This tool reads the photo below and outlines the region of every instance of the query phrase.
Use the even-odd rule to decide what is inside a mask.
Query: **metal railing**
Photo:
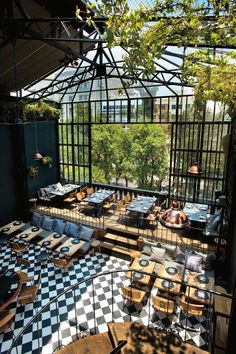
[[[67,344],[63,340],[62,333],[64,328],[62,324],[68,321],[70,329],[74,327],[74,333],[71,337],[71,341],[81,338],[81,332],[88,331],[90,335],[99,333],[98,323],[96,315],[96,303],[95,299],[98,299],[97,285],[103,277],[108,277],[109,288],[106,292],[106,299],[110,306],[109,322],[115,322],[115,318],[114,313],[117,311],[115,299],[115,293],[117,297],[117,289],[122,295],[121,286],[117,288],[115,279],[119,276],[124,277],[129,272],[131,272],[130,284],[134,284],[135,280],[134,274],[135,270],[127,269],[101,273],[82,280],[64,290],[50,301],[38,311],[14,339],[7,353],[14,353],[18,351],[18,346],[24,345],[24,336],[32,332],[37,332],[37,340],[38,348],[33,349],[38,349],[43,348],[53,338],[53,351]],[[212,336],[214,329],[215,323],[211,324],[214,312],[214,296],[217,295],[223,298],[228,298],[233,299],[233,296],[215,291],[206,289],[205,291],[208,295],[208,301],[204,304],[207,314],[205,331],[206,331],[205,339],[206,343],[204,347],[214,353],[214,339]],[[49,333],[47,333],[47,343],[45,343],[42,334],[45,315],[48,311],[53,312],[56,322],[51,325],[55,329],[51,334],[51,338],[49,338]],[[146,325],[155,327],[155,322],[151,317],[152,302],[151,304],[152,285],[147,287],[146,294],[145,304],[148,317]],[[188,294],[190,288],[203,290],[197,286],[190,285],[183,281],[174,280],[174,283],[181,285],[181,294],[175,294],[175,300],[176,305],[175,310],[177,314],[179,299],[182,294]],[[90,300],[93,313],[93,318],[89,313],[89,321],[85,324],[83,313],[85,307],[81,313],[80,301],[84,298]],[[163,325],[163,327],[157,326],[157,329],[177,335],[176,328],[182,325],[179,322],[179,316],[177,316],[174,325],[168,328]],[[170,279],[141,271],[145,275],[151,276],[151,285],[158,278],[170,281]],[[166,299],[173,300],[171,293],[167,291]],[[130,323],[133,321],[132,312],[130,312],[128,318]],[[182,341],[186,341],[186,335],[180,338]],[[192,329],[185,329],[185,335],[188,330]],[[128,306],[125,311],[127,315]],[[124,305],[126,300],[124,298]],[[36,345],[34,340],[34,346]]]

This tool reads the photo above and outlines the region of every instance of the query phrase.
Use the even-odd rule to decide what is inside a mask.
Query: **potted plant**
[[[27,174],[29,178],[33,178],[37,176],[39,171],[39,167],[31,166],[27,168]]]
[[[53,159],[48,155],[44,156],[43,156],[41,160],[41,163],[44,165],[48,166],[50,168],[52,167]]]

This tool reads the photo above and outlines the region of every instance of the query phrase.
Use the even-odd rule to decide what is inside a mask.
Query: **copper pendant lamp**
[[[159,218],[161,225],[167,228],[176,229],[182,229],[188,226],[189,222],[188,216],[180,209],[179,202],[177,201],[173,201],[172,206],[172,207],[164,212]]]
[[[198,176],[202,175],[203,172],[201,168],[198,164],[197,161],[195,164],[190,167],[187,171],[189,174]]]

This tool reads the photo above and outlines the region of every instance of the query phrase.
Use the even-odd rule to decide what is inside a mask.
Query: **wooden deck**
[[[79,223],[96,228],[106,230],[109,232],[120,233],[127,237],[128,236],[138,238],[138,237],[159,242],[167,243],[205,252],[206,253],[210,251],[215,253],[216,249],[216,245],[201,242],[198,237],[194,238],[192,235],[188,238],[187,232],[178,230],[174,231],[164,228],[157,220],[147,224],[142,228],[136,226],[136,219],[120,216],[118,211],[113,210],[108,212],[104,212],[101,216],[98,217],[86,215],[79,209],[78,204],[73,204],[68,207],[61,207],[49,206],[37,204],[35,209],[33,210],[41,213]]]

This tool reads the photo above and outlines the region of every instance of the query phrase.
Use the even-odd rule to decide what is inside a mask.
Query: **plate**
[[[141,259],[140,261],[139,259],[139,265],[143,267],[148,266],[149,265],[149,261],[145,259]]]
[[[4,228],[0,231],[3,232],[7,232],[11,229],[8,227]]]
[[[142,273],[138,272],[134,272],[133,275],[134,278],[139,280],[143,278],[144,275]]]
[[[207,283],[209,282],[209,278],[205,275],[200,274],[196,276],[196,278],[199,282],[200,283],[208,284]]]
[[[143,210],[148,210],[148,208],[147,207],[143,207]]]
[[[101,193],[103,191],[99,190],[98,189],[97,193]]]
[[[55,238],[60,238],[61,236],[61,234],[56,233],[52,236]]]
[[[65,253],[69,251],[69,247],[62,247],[60,250],[60,251]]]
[[[73,240],[72,240],[71,244],[78,244],[80,241],[81,240],[75,239]]]
[[[24,238],[28,237],[28,234],[22,234],[21,233],[20,238]]]
[[[39,230],[39,228],[37,227],[32,227],[31,230],[33,232],[35,232]]]
[[[47,246],[52,242],[48,240],[47,240],[43,242],[42,245],[43,246]]]
[[[196,289],[194,292],[194,295],[199,298],[204,300],[208,300],[209,298],[209,296],[207,292],[203,290]]]
[[[205,220],[206,218],[206,217],[202,215],[201,214],[199,218],[202,220]]]
[[[21,223],[21,221],[16,221],[12,224],[15,226],[22,224]]]
[[[174,285],[172,281],[170,280],[163,280],[161,283],[162,287],[168,289],[170,289],[174,287]]]
[[[177,274],[178,271],[177,268],[173,267],[167,267],[166,270],[167,273],[171,275],[173,275]]]

